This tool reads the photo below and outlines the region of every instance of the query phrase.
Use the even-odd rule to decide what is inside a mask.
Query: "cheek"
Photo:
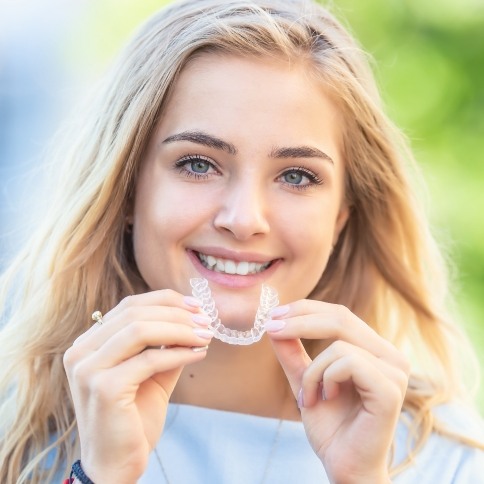
[[[135,244],[139,246],[144,245],[155,238],[158,245],[165,245],[189,234],[209,219],[215,202],[199,193],[197,194],[189,184],[157,183],[155,188],[149,184],[141,185],[139,195],[136,200],[134,215],[134,226]]]
[[[160,190],[155,192],[151,191],[144,192],[136,201],[134,213],[134,229],[136,237],[140,241],[149,237],[153,234],[160,233],[165,233],[166,229],[171,225],[179,213],[170,207],[175,207],[180,208],[179,203],[175,204],[167,197],[160,196],[163,192],[161,188]]]
[[[301,271],[304,272],[303,277],[311,273],[321,275],[324,270],[331,250],[332,240],[332,231],[324,229],[324,223],[319,220],[315,219],[312,223],[304,227],[303,224],[298,224],[298,229],[292,238],[291,245],[294,249],[294,254],[301,265]]]
[[[280,235],[293,252],[299,256],[304,255],[312,258],[316,255],[320,255],[330,249],[332,242],[335,226],[336,214],[337,210],[335,204],[329,203],[325,203],[324,199],[319,198],[306,203],[280,204],[274,220],[277,220],[278,231]]]
[[[306,298],[312,291],[319,281],[326,267],[331,251],[336,215],[336,210],[331,206],[323,205],[323,210],[321,203],[310,206],[306,205],[304,211],[301,206],[297,211],[291,213],[289,209],[283,212],[283,216],[279,217],[278,236],[285,246],[291,275],[279,288],[286,293],[281,295],[284,299],[291,300]]]
[[[321,224],[315,229],[316,222],[305,232],[301,226],[291,241],[291,247],[294,249],[292,253],[293,258],[290,272],[291,276],[287,280],[287,285],[284,284],[286,294],[281,295],[289,301],[300,299],[307,299],[319,282],[326,268],[331,251],[331,236],[321,229]]]

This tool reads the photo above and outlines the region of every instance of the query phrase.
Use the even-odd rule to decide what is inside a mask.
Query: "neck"
[[[292,420],[300,420],[300,415],[289,385],[281,367],[274,354],[268,338],[263,337],[261,341],[249,346],[228,345],[217,340],[212,340],[206,358],[202,361],[184,368],[171,399],[173,402],[254,415]]]

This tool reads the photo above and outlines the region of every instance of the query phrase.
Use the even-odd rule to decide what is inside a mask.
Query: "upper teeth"
[[[233,274],[244,275],[257,273],[262,271],[270,265],[270,262],[260,263],[245,261],[236,262],[236,261],[218,258],[200,253],[198,253],[198,256],[204,266],[213,271],[226,273],[229,274]]]

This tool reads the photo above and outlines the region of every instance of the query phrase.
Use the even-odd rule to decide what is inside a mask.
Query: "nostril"
[[[225,232],[230,232],[237,240],[245,240],[253,235],[262,234],[267,234],[270,230],[270,226],[267,219],[261,212],[255,213],[250,211],[249,209],[243,210],[221,212],[214,218],[214,227]]]

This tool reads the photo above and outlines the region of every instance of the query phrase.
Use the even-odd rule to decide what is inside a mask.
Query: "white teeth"
[[[209,255],[207,256],[206,257],[206,261],[210,267],[212,267],[216,265],[217,260],[213,256]]]
[[[243,262],[239,262],[236,269],[236,273],[240,275],[247,275],[249,270],[249,263],[245,261],[241,261]]]
[[[229,274],[235,274],[237,269],[236,264],[234,261],[228,260],[225,263],[225,272]]]
[[[211,255],[207,255],[198,252],[197,254],[200,260],[205,267],[216,272],[221,272],[229,274],[236,274],[241,275],[254,274],[265,270],[270,264],[270,262],[264,263],[260,263],[245,261],[238,262],[231,260],[217,258]]]

